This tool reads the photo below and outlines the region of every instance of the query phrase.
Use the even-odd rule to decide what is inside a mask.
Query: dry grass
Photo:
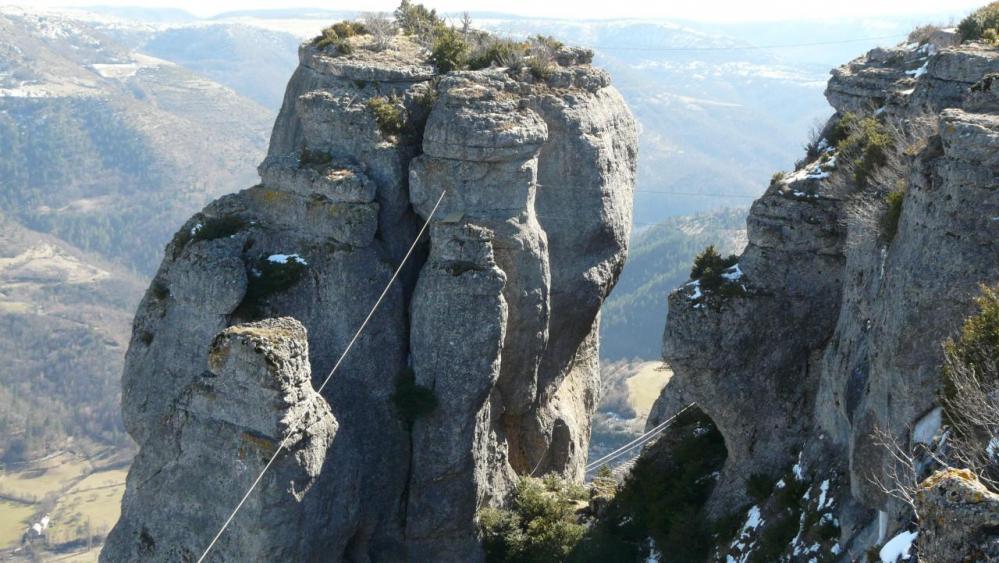
[[[19,544],[23,534],[30,524],[30,520],[36,509],[34,505],[23,504],[6,501],[0,501],[0,549],[4,549],[14,547]]]
[[[57,544],[83,537],[88,522],[93,533],[103,535],[114,525],[120,513],[120,505],[128,468],[99,469],[103,466],[120,464],[126,452],[104,451],[94,456],[86,458],[67,453],[61,453],[41,461],[3,473],[0,478],[3,490],[15,498],[36,499],[32,502],[0,501],[0,549],[16,547],[33,519],[47,513],[51,516],[49,540]],[[53,559],[61,561],[95,561],[100,547],[96,547],[89,552],[74,554]]]
[[[61,496],[52,514],[52,529],[60,534],[73,532],[77,527],[85,525],[88,521],[95,532],[106,532],[114,525],[120,514],[120,504],[124,489],[127,470],[111,470],[91,474],[71,488],[69,492]]]
[[[630,405],[639,418],[644,419],[648,414],[653,404],[672,375],[671,371],[663,368],[662,362],[643,362],[637,372],[626,380]]]
[[[68,488],[77,480],[94,469],[89,461],[67,453],[63,453],[38,464],[3,472],[0,476],[0,492],[20,498],[29,498],[34,497],[39,501],[48,495],[57,493]]]

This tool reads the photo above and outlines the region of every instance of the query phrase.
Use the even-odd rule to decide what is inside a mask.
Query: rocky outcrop
[[[509,448],[497,434],[496,423],[502,412],[502,402],[490,397],[501,375],[503,342],[509,319],[507,302],[504,296],[507,276],[495,261],[493,231],[470,224],[443,224],[434,226],[432,252],[419,278],[413,305],[413,367],[418,383],[433,389],[441,399],[435,411],[415,423],[412,435],[413,466],[406,512],[414,517],[407,520],[406,536],[410,546],[410,558],[419,561],[457,561],[475,552],[478,541],[469,516],[490,496],[501,498],[515,476],[507,460]],[[462,311],[462,322],[455,322],[454,311]]]
[[[716,517],[747,500],[745,480],[756,473],[776,479],[793,466],[811,483],[829,478],[835,483],[842,558],[858,557],[908,520],[909,509],[886,493],[878,483],[889,483],[894,462],[878,435],[893,437],[905,449],[930,441],[939,428],[940,412],[935,407],[943,340],[954,332],[972,308],[978,284],[999,278],[995,255],[999,203],[995,190],[995,158],[999,128],[991,80],[999,65],[995,50],[974,44],[957,45],[944,33],[926,43],[873,51],[833,72],[826,94],[837,111],[823,134],[831,135],[843,114],[876,118],[895,143],[877,174],[858,181],[857,164],[822,138],[795,171],[778,177],[751,209],[748,224],[749,243],[736,268],[727,272],[726,291],[704,291],[694,282],[671,294],[663,354],[675,372],[648,421],[652,427],[692,400],[715,421],[724,436],[729,457],[708,507]],[[904,193],[896,229],[888,217],[887,193],[902,189]]]
[[[915,507],[920,523],[917,541],[919,560],[928,563],[940,563],[956,561],[994,561],[999,559],[999,496],[989,490],[968,470],[947,469],[937,472],[921,484],[915,496]]]
[[[101,558],[110,561],[169,561],[196,560],[207,547],[212,536],[191,533],[191,528],[214,529],[223,523],[280,446],[282,450],[216,549],[215,560],[312,560],[320,553],[310,540],[330,522],[316,485],[338,425],[325,400],[312,388],[306,330],[299,322],[287,317],[229,327],[217,335],[208,352],[208,370],[198,374],[177,398],[160,431],[146,443],[130,470],[122,520],[109,537]]]
[[[308,329],[309,363],[319,388],[401,263],[426,219],[430,239],[419,243],[346,358],[320,393],[339,425],[326,446],[304,510],[322,526],[302,529],[313,537],[283,559],[378,561],[476,561],[482,557],[473,525],[477,509],[502,501],[517,474],[557,472],[581,479],[599,382],[596,338],[600,305],[615,283],[626,256],[637,145],[635,122],[605,73],[590,66],[588,52],[566,48],[555,55],[558,63],[543,80],[525,70],[491,69],[437,75],[418,44],[400,35],[386,51],[369,50],[361,42],[349,57],[306,43],[273,132],[269,154],[260,167],[261,184],[213,202],[181,227],[137,313],[122,382],[125,426],[141,447],[140,459],[156,455],[156,464],[136,464],[136,476],[155,465],[165,480],[180,475],[168,456],[150,451],[162,442],[177,441],[177,428],[161,424],[181,412],[181,400],[214,360],[209,345],[216,333],[237,324],[279,316],[294,318]],[[136,530],[146,530],[163,552],[207,544],[224,519],[207,512],[185,525],[188,513],[156,500],[173,491],[137,476],[129,481],[123,516],[109,540],[105,561],[128,552]],[[412,420],[400,413],[412,389],[433,394],[435,407]],[[230,451],[216,448],[213,462],[218,468],[238,464]],[[386,127],[374,106],[399,114],[403,127]],[[272,407],[246,399],[246,413]],[[222,559],[242,558],[220,543]],[[155,531],[172,519],[173,535]]]

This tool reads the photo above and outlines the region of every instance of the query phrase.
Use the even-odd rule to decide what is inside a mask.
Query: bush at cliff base
[[[722,467],[727,456],[723,438],[710,419],[702,413],[691,410],[678,417],[664,443],[652,447],[666,446],[655,453],[648,451],[640,457],[603,515],[596,521],[568,559],[572,562],[591,563],[614,561],[635,561],[650,555],[650,545],[673,561],[705,561],[718,541],[728,541],[732,531],[719,529],[730,527],[731,521],[713,522],[705,515],[703,508],[714,487],[715,481],[711,476]]]
[[[577,522],[576,513],[578,506],[588,496],[585,488],[565,481],[554,476],[543,479],[525,477],[518,482],[509,508],[487,508],[479,512],[478,521],[487,561],[491,563],[541,563],[565,561],[585,533],[586,527]]]

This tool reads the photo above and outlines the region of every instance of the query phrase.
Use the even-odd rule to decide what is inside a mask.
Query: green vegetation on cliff
[[[906,193],[905,186],[903,182],[899,187],[888,193],[885,197],[886,210],[882,220],[882,232],[885,239],[890,241],[893,240],[897,232],[902,209]]]
[[[999,434],[999,409],[995,408],[995,398],[999,393],[999,287],[982,285],[979,296],[975,299],[976,311],[966,318],[956,338],[947,340],[944,345],[943,383],[941,397],[945,418],[953,436],[951,447],[958,465],[966,466],[984,479],[981,480],[994,488],[999,481],[999,461],[994,453]]]
[[[852,113],[846,113],[835,124],[828,139],[839,150],[839,162],[852,172],[854,182],[861,188],[866,187],[874,172],[887,162],[889,153],[894,144],[892,136],[884,124],[875,117],[859,117]]]
[[[477,517],[488,563],[534,563],[567,562],[577,563],[630,562],[645,560],[654,549],[677,561],[704,561],[719,539],[727,539],[728,535],[717,530],[718,524],[710,521],[702,509],[715,483],[713,475],[722,465],[727,455],[722,437],[709,418],[698,411],[691,410],[679,416],[670,430],[638,460],[623,483],[617,485],[607,469],[600,471],[588,489],[551,476],[542,479],[523,478],[504,507],[483,509]]]
[[[367,103],[367,108],[374,114],[379,130],[383,136],[388,137],[399,135],[403,130],[405,126],[405,112],[398,99],[398,98],[390,96],[377,96],[369,99]]]
[[[517,483],[508,508],[487,508],[479,511],[478,522],[488,563],[541,563],[565,561],[585,533],[586,527],[577,522],[576,511],[586,498],[586,488],[569,483],[554,476],[543,479],[524,477]]]
[[[963,41],[971,41],[981,39],[991,39],[994,41],[997,33],[999,33],[999,2],[993,2],[968,15],[962,20],[958,26],[958,31]]]
[[[713,474],[720,469],[727,456],[723,438],[709,418],[698,410],[692,409],[679,416],[667,433],[638,459],[613,499],[598,518],[574,552],[569,561],[592,563],[607,561],[639,561],[641,556],[648,556],[650,542],[671,561],[704,561],[716,543],[716,523],[709,520],[702,509],[715,485]]]
[[[248,268],[247,285],[246,291],[242,301],[233,314],[238,317],[245,320],[256,320],[264,318],[269,312],[268,304],[271,297],[287,290],[299,282],[307,271],[308,264],[296,254],[290,255],[276,255],[258,259]]]
[[[729,286],[724,275],[726,271],[736,265],[738,261],[738,256],[734,255],[723,257],[719,254],[713,245],[710,245],[695,257],[690,276],[691,280],[699,281],[701,289],[705,291],[718,291]]]

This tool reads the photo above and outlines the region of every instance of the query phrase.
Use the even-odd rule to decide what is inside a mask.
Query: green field
[[[24,532],[30,524],[30,520],[36,509],[33,505],[18,503],[7,501],[0,501],[0,548],[12,547],[18,545]]]
[[[93,473],[72,487],[68,492],[61,496],[52,514],[52,530],[58,534],[63,531],[71,533],[75,531],[80,535],[84,535],[88,521],[94,533],[106,534],[118,519],[120,512],[120,501],[123,494],[127,471],[119,469]]]
[[[130,457],[131,452],[106,449],[96,454],[84,455],[79,453],[61,452],[39,460],[0,471],[0,492],[4,497],[0,502],[0,560],[2,551],[18,547],[26,529],[47,513],[50,517],[48,536],[49,544],[56,550],[62,544],[87,537],[105,535],[115,523],[119,515],[127,469],[122,462]],[[100,545],[94,545],[91,550],[72,553],[45,552],[45,560],[80,563],[96,561]]]

